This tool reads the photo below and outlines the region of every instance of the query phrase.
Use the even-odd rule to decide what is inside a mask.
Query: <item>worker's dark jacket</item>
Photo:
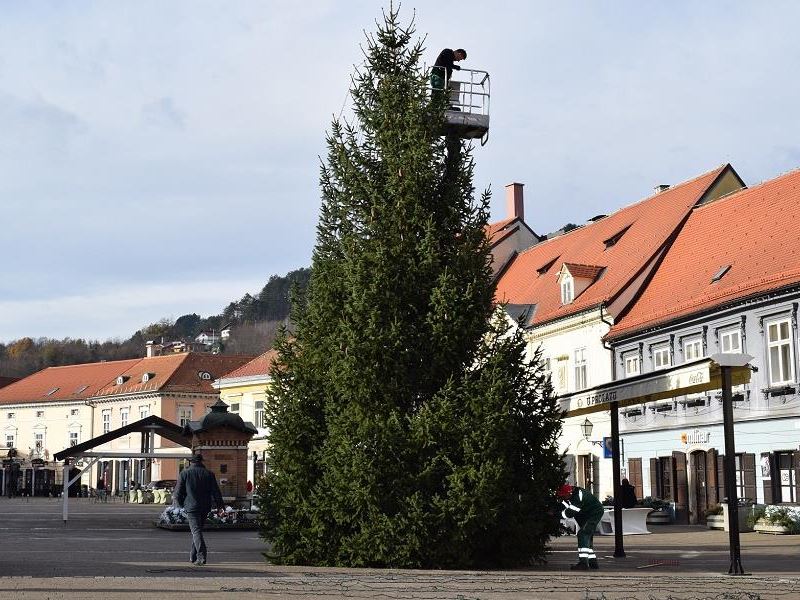
[[[205,514],[211,510],[212,502],[219,508],[224,506],[222,496],[214,474],[203,466],[194,464],[180,473],[174,493],[174,497],[178,505],[188,512],[195,512]]]
[[[562,518],[574,518],[581,527],[589,521],[598,522],[603,516],[604,512],[604,508],[600,502],[595,496],[579,487],[575,486],[572,490],[570,499],[562,502],[565,508],[562,512]]]
[[[434,66],[434,72],[438,71],[441,74],[446,73],[446,78],[448,82],[451,78],[453,69],[460,70],[459,66],[454,64],[455,58],[455,52],[451,49],[447,48],[442,50],[437,59]]]

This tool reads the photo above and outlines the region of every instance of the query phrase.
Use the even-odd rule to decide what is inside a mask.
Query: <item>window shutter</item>
[[[563,458],[564,466],[564,470],[567,476],[566,480],[569,485],[576,486],[576,465],[575,456],[570,454],[566,454]]]
[[[650,495],[652,498],[656,498],[660,496],[660,491],[658,488],[658,469],[659,467],[657,458],[649,458],[650,472]]]
[[[714,449],[709,449],[706,454],[706,484],[707,502],[709,506],[713,506],[719,503],[717,472],[717,451]]]
[[[800,500],[800,452],[796,451],[792,453],[792,465],[794,470],[795,484],[795,496],[793,501],[797,504]]]
[[[641,500],[643,497],[642,464],[642,458],[629,458],[628,463],[628,475],[629,483],[634,486],[637,499]]]
[[[600,459],[598,456],[592,455],[592,492],[595,496],[595,497],[599,498],[600,494]]]
[[[665,490],[662,499],[670,501],[675,501],[675,471],[672,456],[668,457],[662,457],[661,461],[664,475],[668,482],[669,490]]]
[[[687,457],[685,453],[678,451],[674,451],[672,455],[673,461],[674,477],[675,481],[674,494],[676,505],[676,523],[688,524],[688,489],[687,466]]]
[[[745,498],[746,498],[754,502],[756,501],[756,483],[755,460],[755,454],[751,453],[746,453],[741,455],[742,473]]]
[[[764,499],[764,504],[773,504],[772,478],[772,474],[774,470],[773,459],[771,453],[761,453],[762,469],[762,480]]]
[[[718,502],[722,503],[722,501],[726,496],[725,486],[724,471],[725,455],[718,455],[717,460],[717,486]]]

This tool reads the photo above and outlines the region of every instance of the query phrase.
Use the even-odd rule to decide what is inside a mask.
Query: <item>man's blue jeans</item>
[[[192,543],[190,555],[190,559],[192,563],[199,562],[205,563],[207,558],[207,549],[203,535],[203,527],[208,513],[192,512],[186,512],[186,516],[189,523],[192,539]]]

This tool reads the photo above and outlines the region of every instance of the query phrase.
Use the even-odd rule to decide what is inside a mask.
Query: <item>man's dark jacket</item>
[[[451,78],[453,69],[460,70],[459,66],[454,64],[455,58],[455,52],[451,49],[447,48],[442,50],[435,63],[434,67],[438,67],[446,73],[446,78],[449,82]]]
[[[214,474],[202,465],[192,464],[189,468],[185,469],[180,473],[174,493],[174,497],[179,506],[187,512],[194,512],[206,514],[211,510],[212,500],[219,509],[224,506],[222,496]]]

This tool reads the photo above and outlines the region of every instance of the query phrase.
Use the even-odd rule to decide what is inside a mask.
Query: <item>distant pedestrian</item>
[[[597,526],[604,514],[604,508],[596,497],[582,488],[565,484],[559,490],[557,494],[565,508],[562,513],[563,519],[572,518],[578,523],[577,538],[579,559],[577,564],[571,566],[571,570],[579,570],[598,569],[599,565],[593,547],[593,537]]]
[[[194,454],[190,459],[190,466],[180,473],[174,493],[174,499],[178,506],[184,508],[191,531],[192,543],[190,554],[190,563],[200,566],[205,565],[207,560],[207,549],[203,534],[203,527],[213,504],[218,508],[224,508],[224,504],[216,478],[213,473],[204,466],[202,454]]]
[[[622,479],[620,489],[620,506],[623,508],[634,508],[636,504],[637,500],[635,489],[635,487],[631,485],[627,479]]]

